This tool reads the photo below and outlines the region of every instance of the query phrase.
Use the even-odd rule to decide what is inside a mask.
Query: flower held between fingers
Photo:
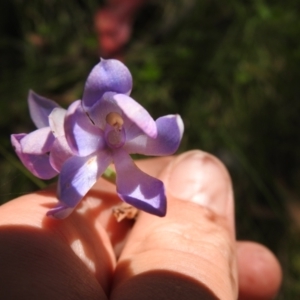
[[[170,115],[159,118],[155,121],[143,107],[129,96],[132,86],[132,77],[126,66],[117,60],[101,60],[91,72],[86,82],[82,100],[78,100],[71,104],[64,115],[60,110],[60,117],[55,118],[60,119],[63,114],[63,130],[58,126],[60,134],[52,134],[50,142],[43,136],[43,141],[37,147],[43,155],[50,153],[48,162],[55,172],[59,172],[58,189],[57,194],[59,201],[58,205],[46,214],[55,218],[65,218],[70,214],[110,164],[114,162],[116,173],[116,186],[118,195],[121,199],[137,208],[159,216],[164,216],[166,212],[166,198],[163,183],[138,169],[129,155],[136,153],[145,155],[160,156],[173,154],[178,148],[183,132],[183,123],[179,115]],[[21,158],[25,153],[21,145],[17,148],[17,153],[27,168],[32,171]],[[59,152],[65,153],[64,158],[58,162]],[[54,114],[54,109],[49,108],[48,117]],[[33,147],[27,150],[26,155],[35,155],[35,153],[27,153],[31,151]],[[50,125],[50,129],[55,128],[54,124]],[[47,143],[51,144],[50,148]]]

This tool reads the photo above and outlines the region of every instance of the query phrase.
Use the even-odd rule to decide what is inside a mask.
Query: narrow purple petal
[[[39,128],[50,126],[49,125],[48,117],[53,109],[60,106],[57,103],[51,100],[41,96],[32,91],[29,91],[28,98],[28,102],[30,114],[32,120],[38,129]]]
[[[103,151],[94,155],[86,157],[72,157],[67,160],[64,164],[61,171],[59,178],[58,187],[58,199],[63,203],[69,207],[75,207],[91,188],[106,169],[111,162],[112,159],[108,152]]]
[[[166,199],[163,182],[139,170],[132,160],[128,153],[123,150],[116,150],[113,155],[114,162],[117,176],[116,182],[117,188],[117,192],[121,199],[139,209],[158,216],[164,216],[166,213]]]
[[[157,127],[155,122],[146,109],[145,109],[137,102],[130,97],[126,95],[120,94],[116,94],[112,96],[114,100],[122,111],[127,117],[129,119],[134,123],[147,135],[152,138],[156,138],[157,134]]]
[[[70,106],[66,114],[64,127],[65,133],[66,138],[70,147],[75,154],[79,156],[86,156],[91,154],[102,148],[105,144],[103,137],[103,131],[99,128],[93,124],[89,118],[83,110],[80,99],[71,105]]]
[[[178,148],[183,134],[184,126],[181,117],[178,115],[167,115],[169,116],[164,116],[157,119],[156,122],[158,133],[157,137],[154,139],[150,138],[144,134],[136,137],[125,144],[124,148],[127,152],[132,154],[135,153],[146,155],[160,156],[169,155],[173,154]]]
[[[57,137],[63,136],[65,135],[64,130],[64,119],[67,111],[64,109],[59,107],[53,109],[49,116],[49,125],[54,136]]]
[[[50,127],[43,127],[32,132],[23,137],[21,141],[20,142],[22,150],[23,153],[30,154],[44,154],[50,151],[51,148],[55,138],[54,137],[51,131]]]
[[[21,148],[20,141],[27,135],[25,134],[15,134],[11,135],[11,142],[14,148],[16,153],[26,168],[34,175],[39,178],[44,179],[50,179],[56,176],[57,172],[54,170],[50,164],[49,160],[49,156],[46,154],[37,155],[27,154],[23,153]]]
[[[56,138],[53,144],[50,154],[50,163],[53,168],[58,172],[60,172],[65,161],[73,155],[73,154],[64,136],[59,136],[61,137]]]
[[[92,70],[87,79],[85,86],[82,100],[84,109],[88,111],[95,103],[101,99],[102,95],[106,92],[113,92],[125,94],[130,94],[132,87],[132,77],[127,67],[121,62],[117,60],[113,59],[101,59],[100,63],[97,64]]]
[[[59,202],[55,207],[49,210],[46,214],[49,218],[50,217],[57,219],[64,219],[70,215],[73,212],[74,208],[71,208],[64,204]]]

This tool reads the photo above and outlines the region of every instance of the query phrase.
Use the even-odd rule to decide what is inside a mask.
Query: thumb
[[[146,299],[237,299],[237,274],[234,235],[233,210],[233,200],[230,179],[227,172],[221,163],[214,157],[206,153],[198,151],[192,151],[181,155],[174,159],[162,173],[160,177],[165,183],[168,201],[168,211],[166,217],[160,218],[144,213],[140,215],[129,237],[116,268],[112,299]]]

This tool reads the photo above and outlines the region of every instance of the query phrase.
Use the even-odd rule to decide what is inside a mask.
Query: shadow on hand
[[[1,268],[0,277],[0,299],[80,299],[106,299],[104,292],[94,276],[89,271],[84,264],[66,244],[62,239],[57,238],[56,234],[45,228],[38,228],[25,225],[9,225],[0,227],[0,264]]]
[[[175,300],[190,299],[215,300],[219,298],[209,289],[200,282],[191,277],[181,273],[173,271],[160,269],[156,269],[135,275],[131,269],[131,265],[130,260],[126,260],[118,264],[117,270],[115,278],[115,284],[111,294],[111,300],[133,300],[137,299],[150,300]]]

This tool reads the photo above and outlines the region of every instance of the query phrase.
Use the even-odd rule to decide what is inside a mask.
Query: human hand
[[[230,180],[227,172],[221,163],[211,155],[198,151],[191,151],[177,157],[159,158],[137,161],[140,168],[151,175],[159,177],[165,183],[168,201],[167,217],[161,218],[141,212],[133,227],[131,221],[127,220],[117,223],[110,210],[119,203],[114,186],[101,179],[85,198],[75,212],[65,220],[55,220],[45,217],[45,212],[55,204],[55,192],[53,188],[18,198],[0,207],[0,299],[111,299],[115,300],[154,299],[236,299],[239,292],[239,299],[272,299],[278,290],[281,282],[281,270],[278,262],[272,253],[261,245],[250,242],[236,242],[234,231],[233,197]]]

